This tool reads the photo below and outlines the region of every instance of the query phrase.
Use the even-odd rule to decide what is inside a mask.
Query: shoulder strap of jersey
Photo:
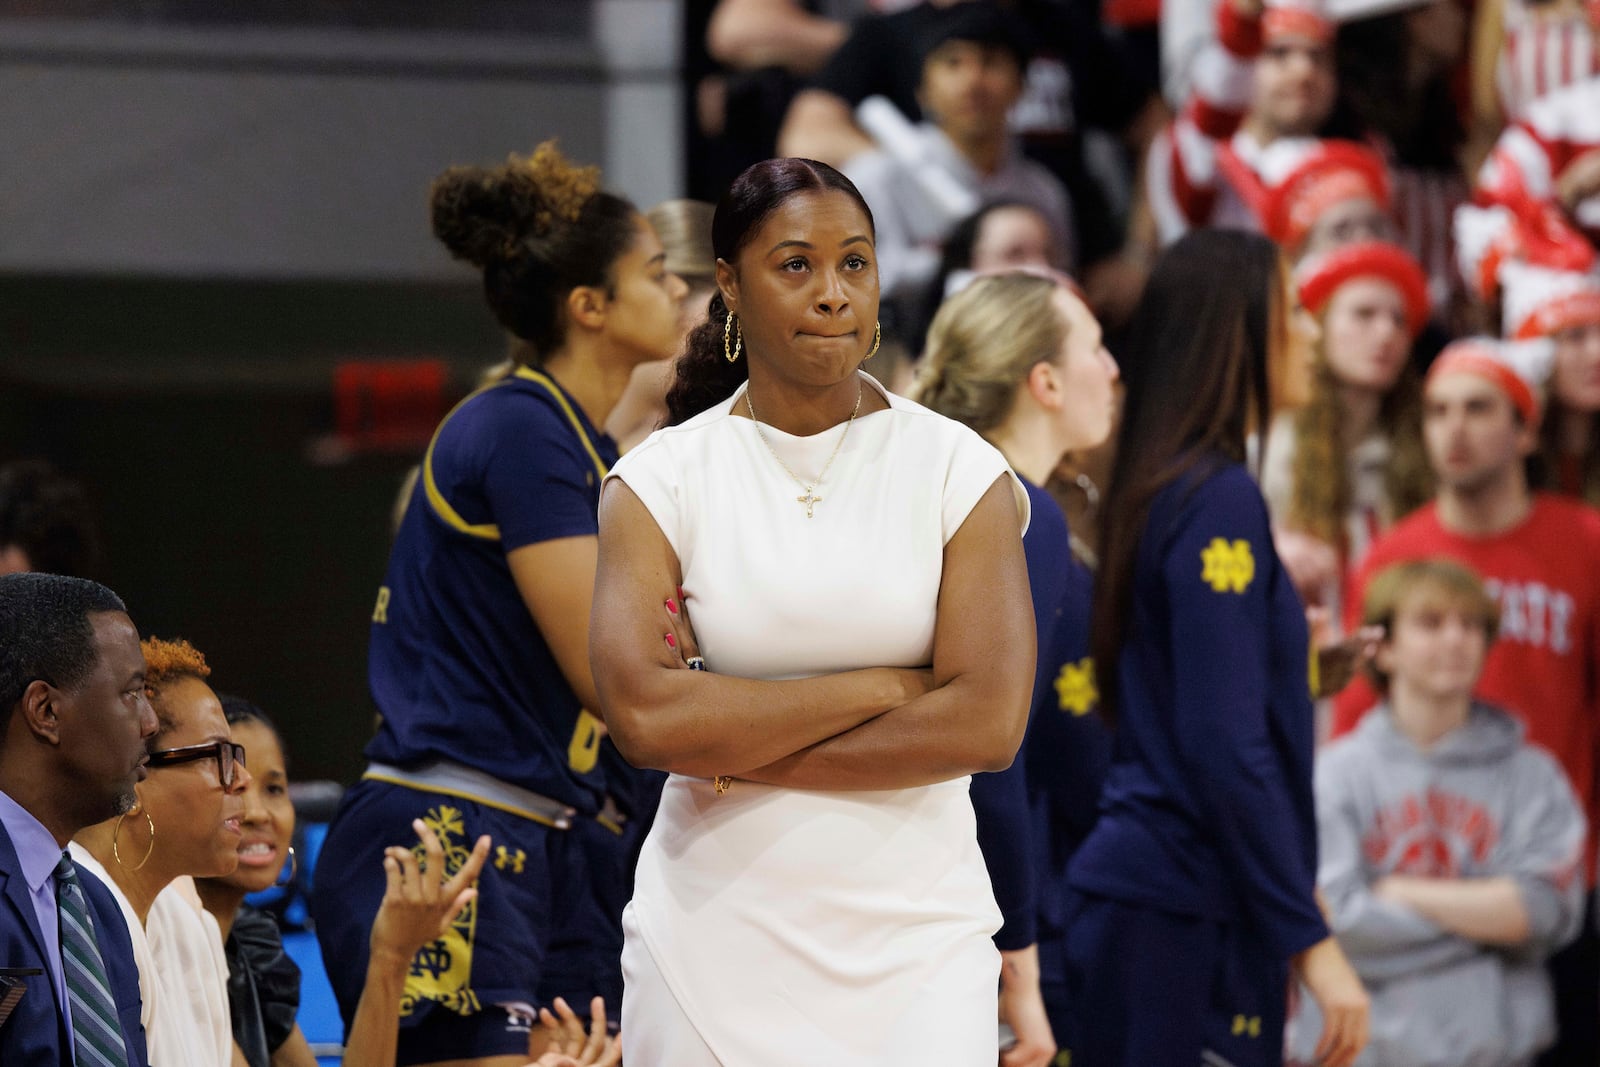
[[[500,540],[500,532],[496,524],[469,524],[451,505],[439,489],[433,472],[433,455],[440,434],[445,426],[464,405],[477,396],[500,385],[504,379],[472,391],[449,411],[436,429],[425,453],[422,465],[421,478],[426,498],[434,513],[449,527],[468,536],[484,540]]]
[[[603,481],[609,470],[591,440],[575,410],[565,395],[546,374],[526,366],[519,366],[514,373],[515,377],[539,385],[552,397],[569,422],[595,467],[599,476]]]
[[[433,471],[433,454],[440,432],[461,407],[478,395],[503,384],[508,378],[490,384],[474,391],[456,405],[441,421],[428,446],[422,465],[422,481],[425,495],[434,513],[451,528],[468,536],[484,540],[500,540],[500,531],[494,523],[469,524],[450,504],[438,487]],[[551,396],[572,427],[603,481],[609,469],[600,456],[571,403],[547,375],[526,366],[519,366],[511,376],[538,385]]]

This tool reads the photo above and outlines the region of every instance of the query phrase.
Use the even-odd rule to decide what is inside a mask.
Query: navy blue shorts
[[[1283,1039],[1288,993],[1288,963],[1257,946],[1245,930],[1235,926],[1076,892],[1068,904],[1067,975],[1072,1067],[1279,1067],[1283,1061]]]
[[[612,1020],[621,1017],[621,912],[631,892],[628,876],[633,830],[620,834],[592,818],[578,817],[567,831],[469,800],[378,781],[361,781],[347,793],[331,825],[318,862],[312,908],[325,965],[348,1033],[365,980],[370,928],[384,894],[383,850],[390,845],[418,845],[411,821],[422,817],[437,833],[445,850],[447,876],[461,867],[481,833],[492,836],[491,854],[479,880],[479,893],[446,936],[425,947],[414,959],[402,1000],[398,1065],[526,1052],[534,1010],[560,995],[585,1015],[590,997],[604,995]]]

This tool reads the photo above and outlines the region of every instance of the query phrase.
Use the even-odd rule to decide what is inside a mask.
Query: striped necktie
[[[77,1067],[128,1067],[127,1053],[120,1029],[115,1002],[111,994],[88,906],[76,869],[68,853],[64,852],[55,870],[62,953],[73,1029],[74,1061]]]

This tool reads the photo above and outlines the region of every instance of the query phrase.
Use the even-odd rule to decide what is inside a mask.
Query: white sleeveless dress
[[[996,1059],[998,954],[990,940],[1001,921],[976,837],[967,777],[927,787],[869,792],[825,792],[776,788],[740,781],[718,797],[709,781],[672,775],[639,864],[635,894],[625,916],[623,1033],[629,1061],[661,1067],[991,1067]],[[612,470],[645,504],[680,559],[691,620],[710,670],[751,678],[786,679],[874,666],[915,667],[930,664],[944,546],[1007,466],[999,453],[966,427],[887,393],[890,409],[857,418],[808,518],[797,486],[758,438],[752,421],[729,415],[742,391],[685,424],[656,432]],[[840,427],[803,439],[763,426],[767,439],[799,477],[816,476],[839,440]],[[1027,494],[1012,480],[1023,510]]]

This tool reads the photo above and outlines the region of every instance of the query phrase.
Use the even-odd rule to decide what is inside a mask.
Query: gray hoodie
[[[1522,725],[1499,709],[1474,703],[1467,722],[1424,753],[1398,730],[1386,704],[1369,713],[1354,733],[1328,746],[1317,759],[1315,777],[1320,853],[1318,882],[1332,916],[1331,926],[1372,997],[1371,1040],[1357,1067],[1509,1067],[1530,1061],[1555,1035],[1553,1003],[1543,961],[1577,934],[1582,918],[1585,820],[1565,773],[1545,750],[1524,742]],[[1489,946],[1455,935],[1407,907],[1374,896],[1370,886],[1389,874],[1469,878],[1508,876],[1516,881],[1530,920],[1530,939],[1514,949]],[[1288,1044],[1292,1058],[1310,1063],[1322,1023],[1313,1000],[1302,988]]]

